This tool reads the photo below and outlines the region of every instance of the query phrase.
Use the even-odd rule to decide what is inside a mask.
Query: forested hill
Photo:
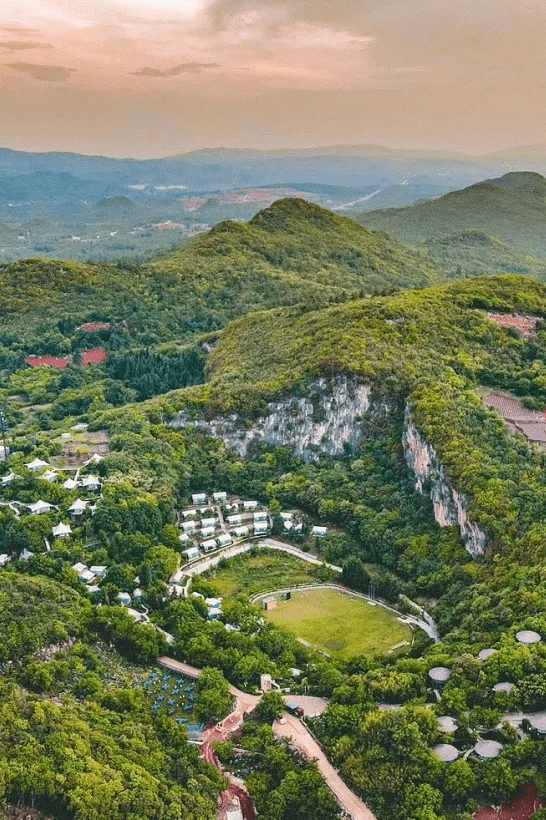
[[[423,286],[434,282],[440,274],[416,252],[396,240],[391,240],[313,204],[295,199],[280,200],[247,223],[222,222],[208,233],[153,264],[85,264],[36,259],[25,260],[0,266],[0,310],[4,333],[18,332],[31,341],[36,327],[48,323],[48,330],[65,318],[77,324],[98,319],[130,324],[144,342],[189,338],[194,334],[219,328],[238,315],[256,309],[304,302],[319,307],[326,302],[343,300],[353,295],[381,292],[395,288]]]
[[[500,239],[521,256],[516,264],[523,266],[532,264],[531,260],[521,258],[529,255],[544,258],[546,254],[546,241],[544,230],[546,215],[546,179],[538,173],[522,171],[509,173],[499,178],[487,180],[458,191],[451,192],[441,197],[404,208],[373,211],[360,215],[356,220],[371,228],[386,231],[406,241],[413,243],[452,237],[461,243],[461,235],[471,232],[467,238],[469,243],[475,245],[475,232],[480,232],[490,238]],[[493,260],[501,266],[507,264],[503,251],[498,251]],[[514,264],[514,260],[508,260],[508,264]]]

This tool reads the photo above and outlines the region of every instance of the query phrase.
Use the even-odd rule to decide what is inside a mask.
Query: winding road
[[[289,738],[294,746],[310,759],[316,759],[319,770],[340,806],[352,820],[378,820],[361,799],[350,790],[330,763],[322,749],[304,724],[298,718],[286,712],[282,718],[273,724],[274,735],[279,738]],[[207,729],[201,747],[204,759],[220,768],[219,762],[212,748],[213,742],[228,739],[241,726],[245,716],[255,710],[262,696],[245,693],[231,685],[229,690],[235,699],[234,710],[218,724]],[[172,671],[197,679],[201,673],[200,669],[165,656],[158,659],[159,665]],[[289,696],[292,700],[296,699],[308,715],[319,715],[327,707],[327,702],[321,698]],[[238,781],[232,780],[230,792],[238,796],[245,816],[245,820],[254,820],[255,814],[250,799],[241,787]]]

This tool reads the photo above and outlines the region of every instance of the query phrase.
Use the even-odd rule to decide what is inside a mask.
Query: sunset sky
[[[436,147],[478,152],[514,145],[546,142],[546,2],[540,0],[363,0],[93,0],[2,0],[0,7],[0,146],[23,150],[65,150],[121,156],[160,156],[206,147],[292,147],[370,142],[397,147]]]

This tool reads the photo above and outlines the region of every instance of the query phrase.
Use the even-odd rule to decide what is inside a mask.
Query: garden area
[[[269,621],[283,628],[312,647],[337,658],[347,659],[359,655],[375,656],[387,654],[412,642],[412,633],[410,627],[400,622],[395,614],[379,605],[374,606],[362,599],[357,599],[330,589],[293,592],[290,600],[280,600],[275,608],[264,612]]]
[[[229,598],[242,593],[249,596],[266,591],[306,584],[314,584],[334,580],[338,577],[324,566],[312,565],[292,556],[272,550],[257,549],[231,559],[221,561],[217,566],[205,573],[202,577],[213,584],[215,593],[218,597]]]

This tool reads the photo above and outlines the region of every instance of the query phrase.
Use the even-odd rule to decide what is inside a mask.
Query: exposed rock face
[[[191,425],[223,440],[226,445],[244,458],[253,444],[265,443],[277,446],[292,445],[296,454],[309,461],[318,459],[320,454],[342,455],[348,447],[357,449],[365,437],[371,422],[363,416],[385,415],[392,407],[384,398],[373,397],[371,387],[361,383],[355,378],[339,375],[334,379],[320,378],[311,383],[305,397],[289,396],[278,401],[269,403],[267,414],[250,422],[239,415],[233,414],[208,421],[202,419],[195,421],[183,410],[169,425],[178,428]]]
[[[435,519],[441,527],[458,525],[465,548],[473,557],[484,551],[486,540],[485,533],[475,524],[469,520],[468,501],[466,496],[450,486],[443,468],[434,449],[428,444],[415,425],[408,407],[406,412],[403,436],[403,443],[407,465],[415,476],[415,487],[420,494],[429,494],[433,503]]]

